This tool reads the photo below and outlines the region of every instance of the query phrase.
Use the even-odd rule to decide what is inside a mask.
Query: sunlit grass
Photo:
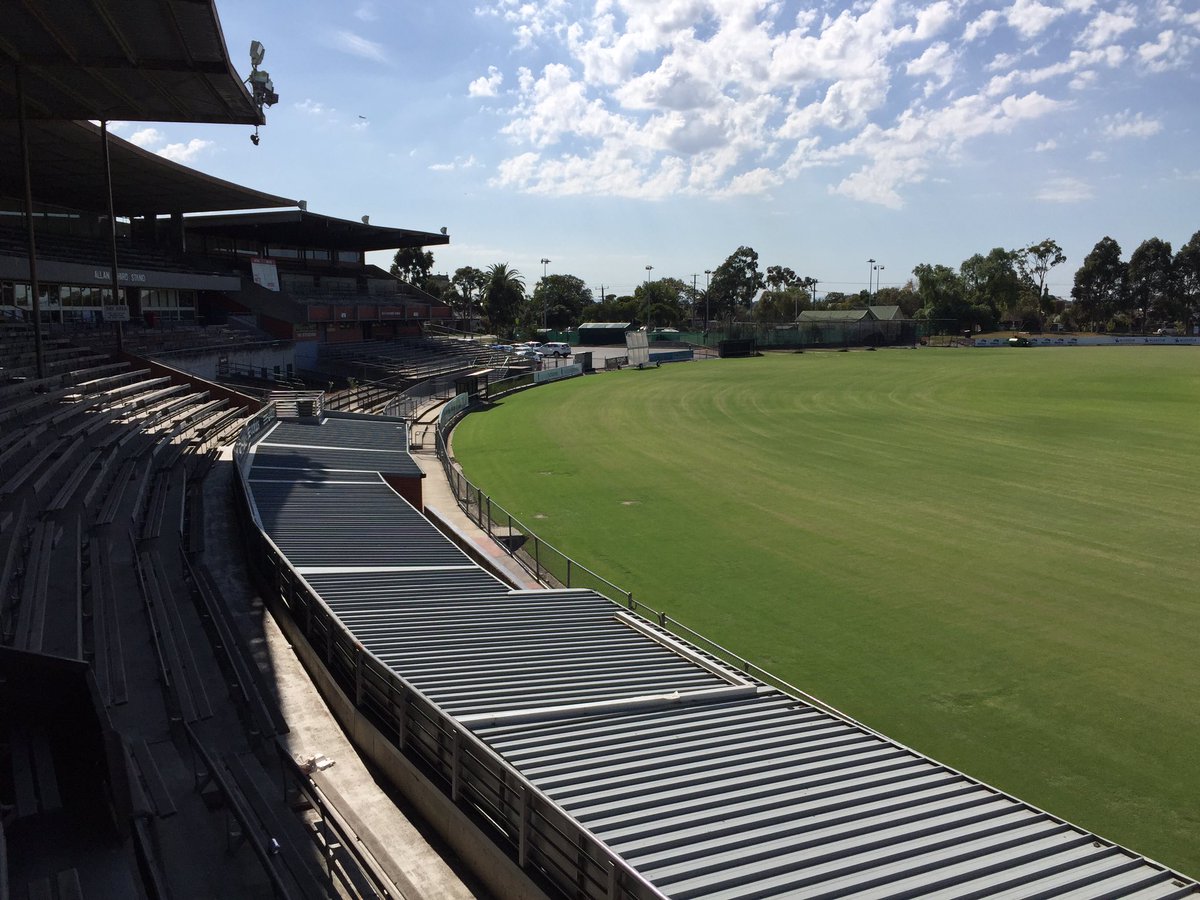
[[[791,354],[604,374],[526,391],[462,422],[453,445],[470,478],[555,544],[642,599],[905,744],[1193,876],[1200,872],[1200,750],[1200,672],[1194,640],[1200,629],[1197,563],[1200,558],[1200,350],[1170,346]]]

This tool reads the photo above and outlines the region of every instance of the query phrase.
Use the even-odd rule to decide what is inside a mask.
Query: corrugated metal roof
[[[1155,897],[1192,895],[1195,887],[1172,873],[861,728],[766,687],[759,696],[676,709],[594,715],[566,721],[486,726],[476,732],[664,893],[677,898],[973,896],[1068,897],[1127,896],[1135,888]]]
[[[340,449],[391,450],[407,451],[407,434],[404,423],[382,419],[376,422],[359,419],[343,419],[330,416],[320,421],[279,420],[271,431],[262,438],[262,442],[278,445],[294,445]]]
[[[304,572],[307,567],[377,567],[474,565],[464,553],[448,541],[428,520],[385,484],[252,481],[253,498],[263,527],[295,567]]]
[[[252,477],[280,477],[279,473],[266,470],[297,469],[307,472],[379,472],[384,474],[423,477],[422,471],[408,453],[406,428],[402,422],[383,419],[375,421],[360,419],[347,419],[331,416],[320,421],[279,420],[257,445],[253,459]]]
[[[348,471],[411,475],[420,474],[420,470],[405,451],[338,449],[319,447],[279,446],[272,444],[261,444],[254,455],[253,471],[256,475],[265,468],[287,469]]]
[[[610,601],[591,591],[507,591],[481,581],[479,572],[437,571],[372,576],[325,574],[306,579],[369,651],[446,710],[461,719],[507,712],[645,698],[659,702],[664,695],[729,688],[730,681],[660,644],[632,625]]]
[[[1179,897],[1200,893],[1195,883],[922,756],[842,717],[748,680],[591,591],[511,591],[477,566],[382,481],[338,482],[341,473],[294,471],[256,468],[249,485],[263,526],[317,593],[370,652],[491,745],[531,781],[668,896],[681,898],[800,897]],[[267,440],[311,434],[317,426],[285,422]]]

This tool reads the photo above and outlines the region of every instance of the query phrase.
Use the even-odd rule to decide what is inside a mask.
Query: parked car
[[[544,356],[551,356],[557,358],[565,358],[572,355],[572,350],[568,343],[557,342],[547,342],[536,349]]]
[[[512,355],[519,359],[531,361],[536,361],[540,362],[543,358],[541,353],[536,349],[525,347],[519,347],[514,350]]]
[[[488,349],[501,352],[510,352],[514,350],[514,347],[509,344],[496,343],[488,345]]]

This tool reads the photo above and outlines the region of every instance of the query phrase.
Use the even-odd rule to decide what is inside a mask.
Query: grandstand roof
[[[185,223],[188,231],[284,244],[364,251],[416,247],[449,243],[448,235],[373,225],[326,216],[299,209],[291,210],[218,216],[189,217]]]
[[[114,209],[118,216],[296,206],[296,201],[247,188],[202,173],[170,161],[109,134]],[[77,210],[107,211],[107,201],[99,127],[84,121],[46,121],[28,122],[32,191],[35,201]],[[0,195],[19,197],[24,192],[21,168],[15,161],[20,159],[18,128],[14,121],[0,121],[0,160],[12,160],[12,165],[0,165]]]
[[[86,119],[211,122],[237,124],[261,124],[262,117],[229,58],[213,0],[43,0],[37,3],[3,3],[4,35],[0,42],[0,120],[17,118],[16,69],[20,66],[27,118],[41,119]]]
[[[700,898],[831,896],[1194,897],[1196,883],[904,747],[846,717],[749,678],[589,590],[507,591],[386,486],[263,480],[255,464],[248,484],[263,527],[315,591],[367,650],[482,739],[664,896]],[[326,564],[315,563],[312,552],[346,547],[356,534],[366,555],[329,552]]]

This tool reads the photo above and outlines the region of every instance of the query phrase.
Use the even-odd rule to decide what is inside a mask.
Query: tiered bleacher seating
[[[508,366],[508,354],[488,348],[474,341],[442,337],[426,337],[391,341],[371,341],[323,346],[318,360],[319,372],[341,378],[350,377],[388,384],[415,383],[435,377],[474,370],[500,368]]]
[[[107,266],[111,260],[112,247],[108,238],[66,234],[39,230],[36,237],[38,257]],[[118,237],[117,253],[120,266],[140,269],[162,271],[195,271],[210,273],[214,270],[209,263],[196,270],[187,259],[166,251],[160,246]],[[24,229],[0,227],[0,253],[23,256],[27,253],[27,238]]]

